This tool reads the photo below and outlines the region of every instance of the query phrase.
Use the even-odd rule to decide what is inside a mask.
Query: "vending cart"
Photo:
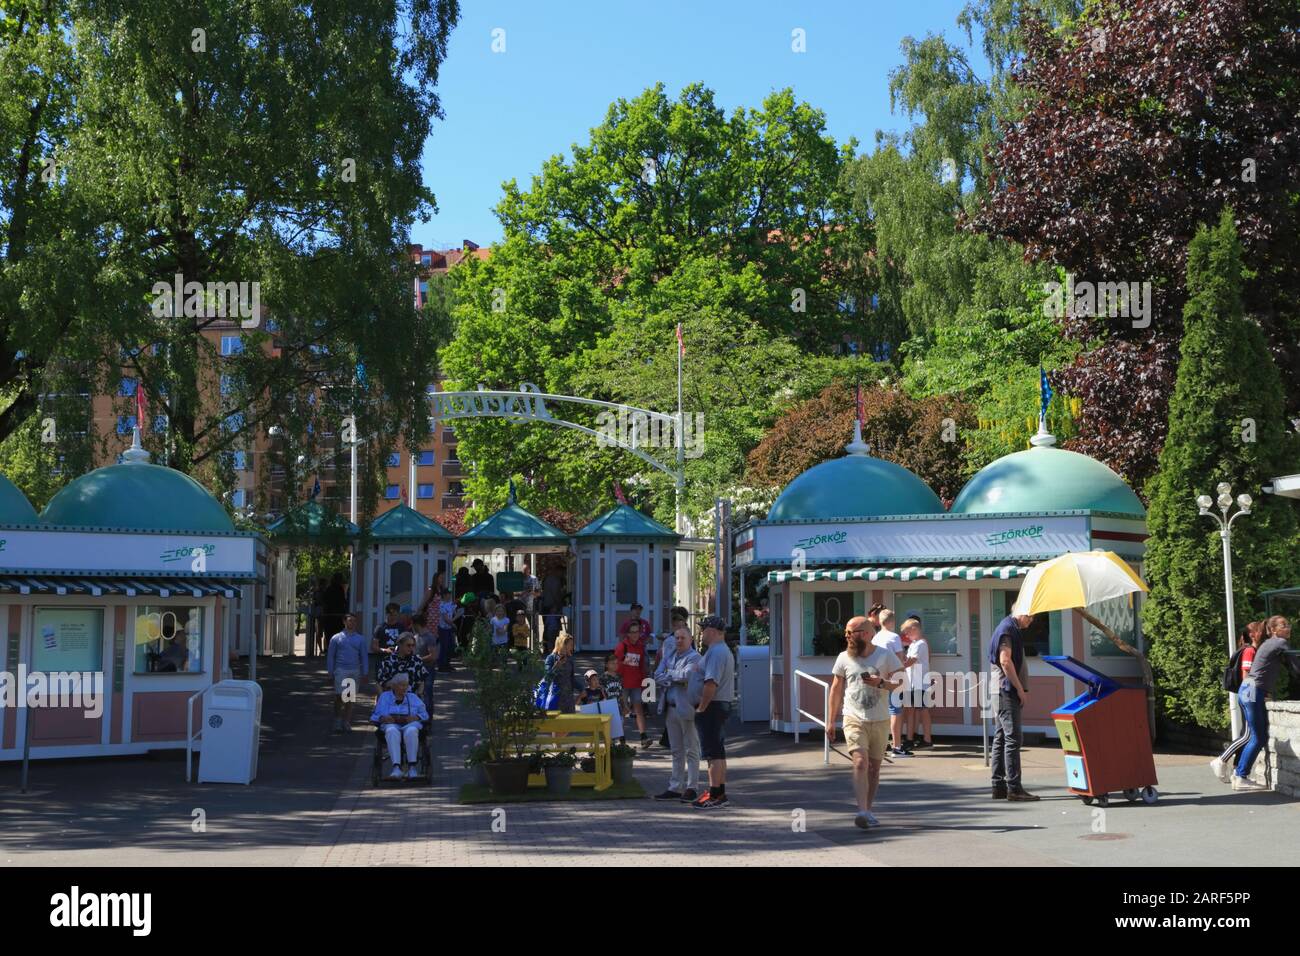
[[[1140,800],[1153,805],[1158,798],[1157,781],[1148,723],[1146,692],[1144,688],[1123,686],[1104,674],[1068,656],[1044,656],[1044,661],[1086,685],[1087,690],[1052,713],[1064,753],[1067,787],[1087,804],[1108,805],[1110,793],[1120,793],[1131,802]]]

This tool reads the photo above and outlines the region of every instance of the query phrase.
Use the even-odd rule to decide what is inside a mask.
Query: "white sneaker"
[[[416,766],[412,765],[409,768],[406,774],[406,779],[411,780],[419,779],[419,774]]]
[[[1235,791],[1264,791],[1266,788],[1249,778],[1239,776],[1234,774],[1232,778],[1232,789]]]
[[[1210,763],[1210,768],[1217,778],[1223,783],[1229,783],[1230,767],[1220,758],[1215,757]]]
[[[395,780],[399,780],[403,778],[403,774],[400,766],[394,766],[389,775],[389,779]]]

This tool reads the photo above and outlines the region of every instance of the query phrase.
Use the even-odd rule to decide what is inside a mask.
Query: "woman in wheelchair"
[[[389,678],[389,688],[380,695],[370,721],[382,730],[392,765],[390,779],[417,779],[421,729],[429,717],[422,700],[411,689],[411,679],[406,671],[398,671]],[[404,743],[408,769],[404,775],[402,769],[402,747]]]

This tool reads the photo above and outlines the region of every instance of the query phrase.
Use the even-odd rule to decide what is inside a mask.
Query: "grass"
[[[646,798],[645,789],[634,780],[627,783],[615,783],[604,791],[598,791],[590,787],[572,787],[568,794],[560,795],[550,793],[543,788],[530,788],[525,794],[505,796],[493,794],[489,787],[472,783],[465,784],[460,789],[457,803],[464,804],[576,801],[595,801]]]

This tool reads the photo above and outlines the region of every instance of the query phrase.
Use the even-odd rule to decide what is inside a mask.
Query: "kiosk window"
[[[1036,614],[1030,626],[1022,632],[1025,646],[1025,653],[1030,656],[1057,655],[1062,654],[1062,613],[1057,611]],[[996,627],[1008,614],[1018,595],[1018,591],[994,591],[992,598],[994,618],[991,626]]]
[[[895,630],[901,629],[902,623],[908,616],[915,614],[920,617],[924,634],[932,654],[947,655],[956,655],[960,653],[957,626],[957,592],[896,592],[894,596]]]
[[[802,647],[802,656],[836,656],[845,648],[844,630],[846,622],[854,615],[854,596],[852,592],[840,591],[806,593],[803,598],[805,610],[811,602],[811,617],[806,611]]]
[[[1088,607],[1087,611],[1111,628],[1119,638],[1135,648],[1139,647],[1137,623],[1138,619],[1136,603],[1130,604],[1128,596],[1121,596]],[[1117,647],[1099,630],[1089,623],[1084,622],[1088,654],[1094,657],[1127,657],[1126,653]]]
[[[134,672],[138,674],[152,673],[202,672],[203,668],[203,608],[194,606],[157,605],[137,607],[134,630]]]

